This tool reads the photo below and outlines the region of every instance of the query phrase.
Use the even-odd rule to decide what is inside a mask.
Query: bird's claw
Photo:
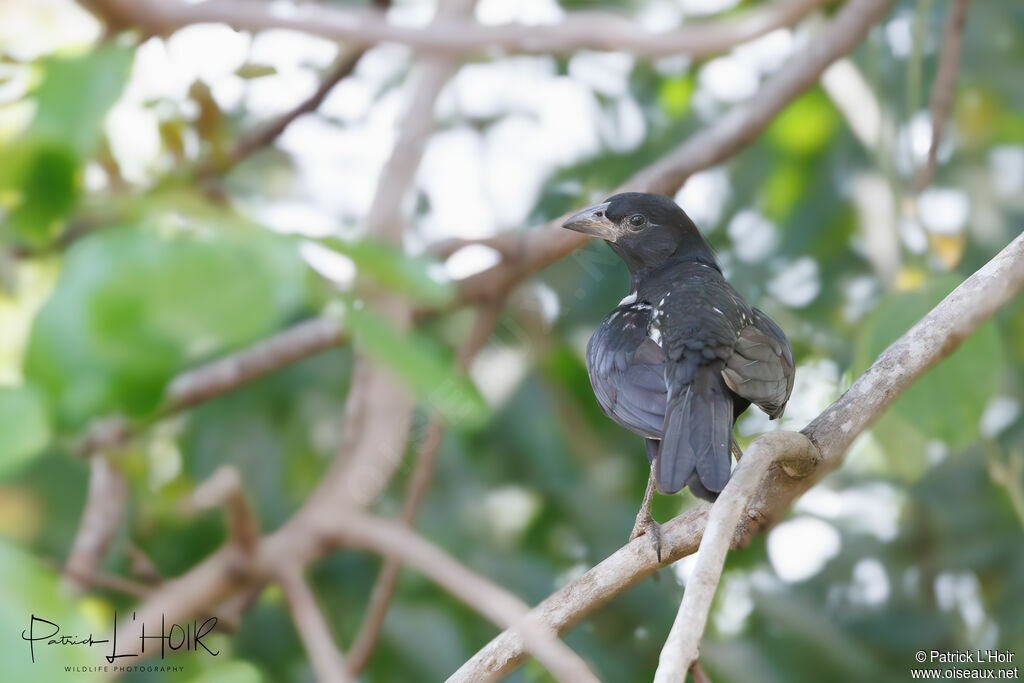
[[[638,519],[630,536],[629,540],[631,541],[642,535],[646,536],[650,542],[656,554],[659,564],[662,562],[662,544],[661,525],[648,515],[645,519]]]

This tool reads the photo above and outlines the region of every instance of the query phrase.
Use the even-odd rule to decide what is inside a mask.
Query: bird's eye
[[[631,228],[640,228],[646,224],[646,217],[641,214],[634,214],[627,220]]]

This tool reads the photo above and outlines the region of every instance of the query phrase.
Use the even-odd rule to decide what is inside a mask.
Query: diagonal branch
[[[746,12],[738,17],[690,24],[664,32],[653,32],[638,23],[611,13],[583,12],[570,13],[558,23],[532,26],[517,24],[485,27],[466,17],[451,17],[423,29],[389,23],[384,12],[310,3],[289,5],[285,11],[271,3],[242,0],[207,0],[201,4],[179,0],[79,0],[117,29],[135,26],[150,34],[165,34],[189,24],[212,22],[224,23],[241,30],[293,29],[360,47],[386,42],[405,44],[414,49],[452,56],[486,52],[564,54],[584,49],[622,51],[646,58],[685,54],[697,57],[718,53],[782,27],[791,26],[827,0],[783,0]]]
[[[186,505],[186,512],[197,512],[223,506],[230,540],[245,556],[251,556],[256,550],[261,535],[259,524],[245,497],[240,476],[237,469],[227,465],[219,467],[209,478],[196,488],[190,500]]]
[[[304,321],[233,353],[179,374],[168,384],[157,419],[188,408],[227,393],[251,381],[315,354],[342,344],[349,339],[337,320],[324,316]],[[101,419],[92,424],[76,445],[76,451],[85,456],[118,447],[134,435],[134,429],[123,419],[115,416]]]
[[[555,592],[532,609],[530,613],[539,622],[546,624],[560,634],[566,632],[613,598],[650,576],[661,567],[679,560],[697,550],[711,505],[704,502],[661,525],[663,563],[658,562],[646,538],[638,537],[595,566],[579,578]],[[509,674],[526,660],[526,652],[522,637],[507,629],[480,650],[448,679],[449,683],[470,683],[480,680],[490,680]]]
[[[119,527],[127,500],[127,485],[124,475],[112,465],[107,455],[103,453],[89,462],[90,472],[85,505],[71,550],[65,564],[65,582],[76,590],[83,590],[91,583],[83,577],[94,577],[98,575],[111,542]]]
[[[510,628],[522,638],[528,651],[535,656],[556,679],[575,683],[598,681],[581,658],[559,640],[550,627],[528,616],[528,606],[514,595],[471,570],[408,528],[405,524],[366,515],[350,515],[337,524],[323,530],[326,535],[333,538],[342,546],[367,548],[395,558],[419,571],[457,598],[503,629]]]
[[[242,135],[228,151],[214,159],[210,159],[200,165],[197,172],[201,178],[223,173],[247,159],[260,150],[271,145],[295,120],[308,113],[316,111],[338,83],[351,75],[365,51],[361,48],[339,57],[324,76],[314,93],[293,108],[270,121]]]
[[[289,605],[294,623],[307,652],[317,679],[322,683],[346,683],[353,680],[350,676],[343,656],[336,646],[334,638],[311,590],[302,575],[302,570],[292,565],[278,574],[278,582]]]
[[[270,145],[282,134],[289,125],[303,115],[317,110],[337,84],[352,74],[360,60],[366,52],[366,48],[356,48],[338,57],[322,79],[314,93],[295,107],[267,123],[241,136],[222,158],[211,160],[201,166],[197,174],[201,177],[223,173],[230,168],[237,165],[261,149]],[[390,0],[373,0],[373,4],[377,9],[384,10],[390,6]]]

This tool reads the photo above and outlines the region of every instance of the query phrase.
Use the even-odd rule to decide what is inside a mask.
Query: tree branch
[[[251,556],[257,548],[261,534],[259,525],[245,497],[240,476],[236,468],[229,466],[221,466],[205,481],[197,487],[186,507],[186,512],[202,511],[224,506],[229,538],[232,543],[241,550],[244,555]]]
[[[718,53],[782,27],[792,25],[827,0],[784,0],[747,12],[736,18],[701,22],[662,32],[651,32],[636,22],[610,13],[582,12],[570,13],[559,23],[532,26],[517,24],[484,27],[467,17],[450,17],[425,29],[390,24],[383,12],[312,4],[287,5],[241,0],[208,0],[202,3],[189,3],[178,0],[86,0],[84,4],[117,28],[135,26],[150,34],[165,34],[189,24],[213,22],[227,24],[239,30],[293,29],[360,47],[385,42],[405,44],[414,49],[452,56],[485,52],[565,54],[584,49],[622,51],[644,58],[683,54],[702,56]]]
[[[353,680],[350,676],[343,656],[336,646],[328,625],[322,614],[314,596],[302,575],[302,569],[291,565],[279,573],[278,582],[289,605],[294,623],[308,655],[317,680],[323,683],[346,683]]]
[[[351,674],[356,674],[365,667],[375,647],[397,583],[401,562],[394,557],[388,555],[372,588],[362,623],[349,650],[349,665]],[[401,521],[410,527],[429,484],[443,434],[443,424],[435,418],[429,425],[417,456],[417,464],[412,476],[401,515]]]
[[[247,348],[180,374],[168,384],[161,413],[165,414],[185,409],[214,397],[227,393],[251,380],[270,373],[316,353],[339,345],[348,339],[337,320],[327,317],[319,317],[302,322],[255,343]]]
[[[221,158],[210,160],[199,167],[198,176],[203,177],[222,172],[240,163],[261,149],[270,145],[281,135],[290,124],[303,115],[316,111],[338,83],[350,76],[366,51],[365,47],[351,50],[346,54],[340,55],[321,80],[315,92],[297,106],[265,124],[241,136],[228,153]],[[386,10],[390,5],[390,0],[373,0],[372,5],[380,10]]]
[[[567,646],[560,642],[549,626],[529,617],[527,605],[503,588],[475,573],[411,530],[404,524],[366,515],[348,515],[338,524],[330,525],[322,531],[343,546],[369,549],[397,559],[422,573],[457,598],[500,627],[513,629],[523,640],[527,649],[557,680],[584,683],[597,680],[583,661]]]
[[[182,373],[169,382],[159,411],[154,419],[158,419],[227,393],[251,381],[317,353],[347,342],[347,336],[337,320],[324,316],[304,321],[257,342],[246,348]],[[135,434],[132,425],[121,417],[111,416],[95,421],[76,445],[76,452],[86,456],[118,447]]]
[[[107,457],[103,455],[92,459],[89,464],[90,472],[85,505],[72,547],[65,564],[64,582],[75,590],[84,590],[88,585],[82,577],[97,577],[107,551],[120,524],[127,499],[127,486],[124,476],[112,465]]]
[[[970,0],[951,0],[945,28],[940,60],[931,94],[929,107],[932,126],[932,134],[926,162],[919,172],[914,187],[915,192],[919,193],[931,184],[936,168],[938,150],[954,101],[962,36]]]
[[[657,569],[675,562],[697,550],[711,504],[702,503],[661,525],[663,564],[659,564],[647,538],[638,537],[595,566],[579,578],[554,593],[531,610],[530,616],[561,634],[570,629],[613,598],[653,574]],[[510,630],[506,630],[488,643],[449,677],[448,683],[470,683],[502,677],[517,668],[527,657],[522,637]]]
[[[365,49],[357,49],[338,58],[322,79],[315,92],[292,109],[270,121],[241,136],[227,153],[215,159],[210,159],[200,165],[197,174],[201,179],[216,174],[221,174],[245,160],[260,150],[271,145],[285,130],[294,121],[305,114],[316,111],[337,84],[351,74],[365,52]]]

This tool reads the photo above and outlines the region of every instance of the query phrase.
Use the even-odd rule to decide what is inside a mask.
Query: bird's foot
[[[652,545],[657,557],[659,564],[662,560],[662,544],[661,525],[655,521],[648,510],[646,515],[643,510],[638,515],[633,529],[628,540],[632,541],[642,535],[646,536]]]

